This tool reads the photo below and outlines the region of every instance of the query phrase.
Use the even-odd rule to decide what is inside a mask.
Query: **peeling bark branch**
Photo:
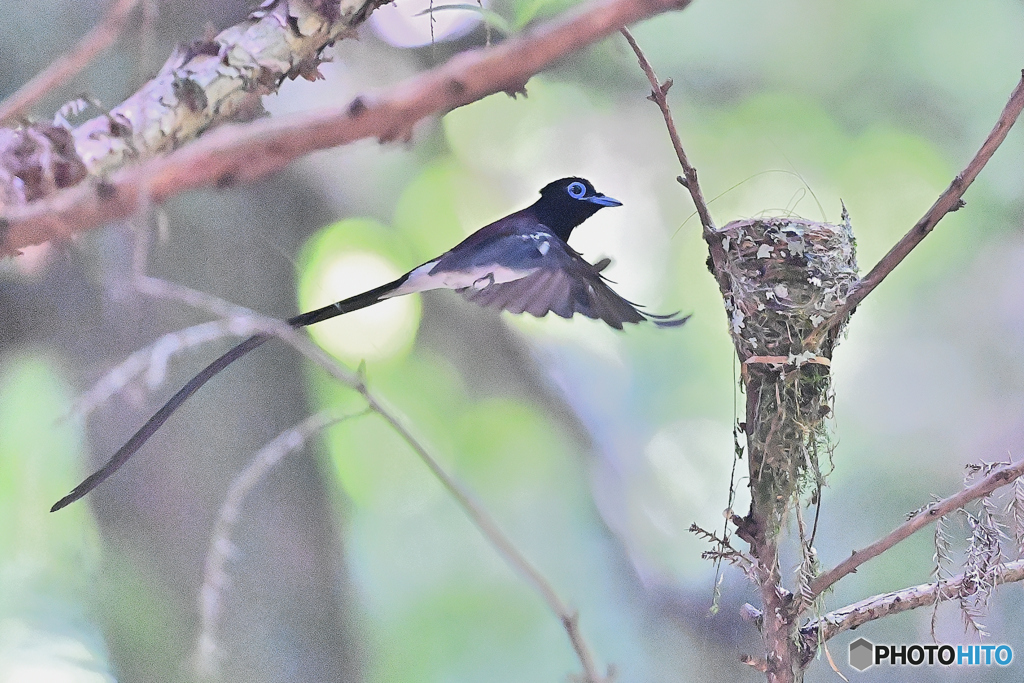
[[[186,190],[204,187],[220,187],[261,179],[307,153],[371,137],[384,141],[408,137],[415,123],[431,115],[442,114],[495,93],[520,91],[532,76],[565,57],[629,24],[669,10],[687,7],[692,0],[598,0],[492,48],[475,50],[457,55],[446,64],[417,76],[379,95],[358,97],[345,108],[259,121],[241,126],[224,127],[167,156],[117,172],[97,184],[84,183],[29,205],[10,209],[0,222],[0,254],[10,254],[23,247],[94,228],[106,222],[130,216],[145,199],[158,203]]]
[[[320,52],[360,23],[385,0],[346,0],[329,15],[307,0],[277,0],[252,13],[246,20],[223,31],[213,38],[174,52],[157,76],[106,115],[94,118],[73,130],[78,152],[93,175],[107,174],[131,162],[175,149],[218,124],[223,123],[251,108],[253,97],[274,92],[286,78],[302,76],[315,81]]]
[[[970,581],[961,574],[942,581],[910,587],[901,590],[874,596],[831,612],[801,627],[800,631],[802,652],[801,659],[808,662],[813,657],[819,642],[824,642],[845,631],[856,628],[871,621],[895,614],[926,606],[932,606],[937,600],[942,601],[975,593],[979,588],[974,585],[964,585]],[[999,565],[997,584],[1001,584],[1024,581],[1024,559]]]
[[[1024,475],[1024,460],[1014,464],[999,468],[977,483],[941,501],[932,504],[894,530],[890,534],[861,550],[853,552],[848,558],[832,569],[820,575],[810,584],[807,599],[810,600],[819,595],[845,576],[856,571],[859,566],[883,553],[927,525],[977,499],[984,497],[999,488],[1009,484]]]
[[[348,32],[385,0],[267,0],[245,20],[213,37],[176,50],[153,79],[113,110],[73,129],[37,124],[16,128],[0,128],[0,212],[52,195],[59,190],[79,185],[86,172],[101,184],[95,189],[102,194],[108,176],[122,166],[173,150],[213,127],[228,121],[250,118],[259,111],[261,95],[276,91],[285,79],[301,76],[315,81],[322,50]],[[0,255],[6,254],[4,229],[0,223]],[[69,164],[82,169],[69,177],[66,171]]]
[[[949,186],[926,213],[914,226],[872,269],[849,294],[844,302],[831,317],[820,324],[804,342],[804,348],[814,349],[825,335],[848,316],[859,303],[871,293],[924,239],[946,214],[957,210],[963,206],[962,197],[1003,141],[1024,108],[1024,71],[1022,71],[1022,79],[1011,94],[993,129],[977,153],[964,170],[954,178]]]
[[[0,123],[6,124],[21,117],[41,99],[51,91],[78,75],[93,59],[111,46],[123,32],[129,16],[140,0],[112,0],[102,20],[78,42],[72,51],[52,63],[45,69],[0,104]]]

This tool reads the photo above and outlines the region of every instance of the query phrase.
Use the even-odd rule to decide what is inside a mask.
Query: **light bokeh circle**
[[[397,358],[405,355],[412,347],[421,316],[421,308],[417,294],[387,300],[364,309],[327,320],[310,327],[310,334],[319,345],[333,355],[348,363]],[[323,257],[313,264],[300,289],[300,303],[303,310],[313,310],[394,280],[401,275],[401,271],[385,257],[369,251],[352,251],[332,256]]]

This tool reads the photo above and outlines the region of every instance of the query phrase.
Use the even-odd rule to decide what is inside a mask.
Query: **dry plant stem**
[[[75,77],[96,57],[111,46],[124,30],[129,16],[140,0],[112,0],[104,16],[98,24],[78,42],[71,51],[54,62],[0,104],[0,124],[7,124],[24,116],[29,109],[53,90]]]
[[[303,447],[308,439],[330,426],[366,413],[341,413],[331,408],[312,415],[299,424],[281,433],[258,452],[242,472],[232,482],[219,511],[204,564],[203,581],[200,593],[201,628],[197,646],[198,667],[203,675],[211,676],[215,675],[217,650],[216,631],[222,607],[221,597],[229,582],[225,567],[233,552],[231,535],[245,499],[253,488],[287,455]]]
[[[816,597],[845,576],[856,571],[859,566],[886,551],[927,525],[977,499],[984,497],[1001,487],[1012,483],[1024,474],[1024,460],[1017,463],[999,468],[977,483],[960,491],[954,495],[930,505],[918,514],[895,529],[891,533],[862,550],[854,551],[848,558],[832,569],[818,576],[810,585],[810,598]]]
[[[313,342],[308,337],[284,322],[263,316],[243,307],[231,304],[212,295],[160,279],[149,277],[136,277],[134,284],[139,292],[152,297],[182,302],[190,306],[229,320],[245,336],[253,334],[265,334],[280,338],[325,370],[338,381],[358,389],[363,383],[360,377],[339,364],[326,352]]]
[[[204,187],[222,187],[263,178],[307,153],[370,138],[387,141],[409,137],[414,124],[426,117],[444,113],[494,93],[522,91],[529,78],[559,60],[615,32],[623,26],[669,10],[685,8],[692,0],[597,0],[494,47],[459,54],[445,64],[409,80],[381,94],[358,97],[345,108],[258,121],[240,126],[223,126],[171,154],[112,174],[100,184],[83,183],[26,206],[11,208],[0,220],[0,254],[10,254],[20,248],[89,229],[132,215],[145,195],[158,204],[183,191]]]
[[[967,589],[969,595],[978,589],[974,586],[964,586],[965,575],[961,574],[935,583],[925,584],[871,597],[831,612],[809,623],[800,629],[805,657],[810,658],[817,647],[820,629],[821,640],[826,641],[842,632],[852,629],[874,620],[921,607],[934,605],[936,599],[945,600],[963,595],[962,589]],[[1024,581],[1024,559],[1001,564],[998,569],[998,584]]]
[[[253,331],[280,337],[324,369],[336,379],[356,390],[367,401],[368,409],[380,416],[402,437],[459,504],[488,541],[514,570],[524,576],[561,621],[583,669],[585,683],[603,683],[606,679],[598,672],[593,656],[578,627],[578,615],[569,609],[557,594],[550,583],[513,544],[490,515],[405,427],[390,409],[386,408],[376,396],[372,394],[361,376],[346,369],[304,336],[283,322],[266,318],[202,292],[154,278],[137,278],[137,286],[141,292],[152,296],[179,301],[219,316],[236,317],[244,315],[251,318],[250,324]]]
[[[925,214],[913,227],[872,269],[847,296],[846,300],[829,319],[825,320],[804,342],[805,348],[815,348],[829,331],[842,320],[888,276],[924,239],[945,215],[960,208],[963,195],[1001,144],[1024,108],[1024,71],[1022,79],[1013,91],[994,127],[977,153],[964,170],[956,176],[948,187]]]
[[[638,58],[639,63],[653,89],[650,99],[658,105],[663,115],[673,147],[684,173],[685,184],[691,195],[706,235],[714,230],[713,221],[698,182],[696,170],[690,163],[681,142],[667,99],[667,93],[672,84],[671,79],[663,83],[659,80],[650,63],[629,30],[624,27],[621,32]]]

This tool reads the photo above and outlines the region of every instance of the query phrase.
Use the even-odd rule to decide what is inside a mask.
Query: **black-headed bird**
[[[578,313],[621,330],[624,323],[652,322],[659,327],[681,326],[689,318],[676,315],[657,315],[645,312],[613,291],[601,271],[610,263],[606,258],[592,265],[567,244],[572,231],[601,208],[621,206],[621,202],[596,191],[592,184],[583,178],[571,177],[555,181],[542,188],[540,198],[533,205],[484,226],[442,255],[419,266],[391,282],[324,307],[292,317],[287,322],[296,329],[376,304],[389,298],[436,289],[452,289],[475,303],[496,309],[542,317],[550,312],[567,319]],[[259,333],[238,344],[202,370],[181,389],[100,468],[50,509],[56,511],[84,496],[120,468],[142,446],[184,401],[229,364],[266,342],[270,336]]]

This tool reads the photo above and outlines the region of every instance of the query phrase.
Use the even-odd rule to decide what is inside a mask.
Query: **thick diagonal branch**
[[[669,10],[686,7],[692,0],[597,0],[497,46],[459,54],[444,65],[413,78],[381,94],[358,97],[345,108],[259,121],[241,126],[222,127],[170,155],[119,171],[100,184],[84,183],[24,207],[11,208],[0,222],[0,253],[10,254],[22,247],[97,227],[109,221],[131,216],[145,198],[158,203],[184,191],[204,187],[218,187],[261,179],[307,153],[372,137],[384,141],[407,137],[416,123],[426,117],[445,113],[494,93],[521,91],[529,78],[563,58],[607,36],[626,25]]]
[[[177,149],[215,126],[242,118],[252,118],[259,110],[260,96],[276,91],[284,80],[301,76],[313,80],[319,76],[317,69],[323,49],[348,33],[385,0],[268,0],[241,22],[184,49],[176,49],[155,77],[115,108],[72,129],[38,122],[11,128],[0,128],[0,211],[7,213],[17,207],[44,199],[71,187],[90,186],[83,178],[99,181],[125,166]],[[4,253],[4,231],[0,224],[0,254]]]

